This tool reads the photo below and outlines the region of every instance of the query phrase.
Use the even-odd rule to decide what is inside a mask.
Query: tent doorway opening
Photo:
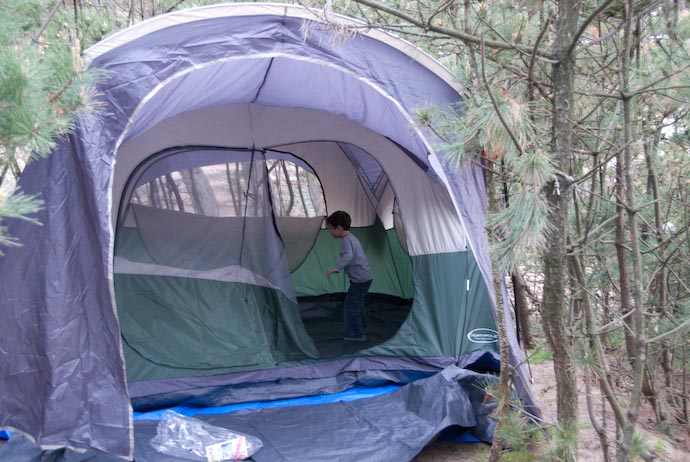
[[[133,170],[123,190],[117,225],[114,271],[115,291],[129,381],[136,381],[224,373],[355,354],[391,339],[406,319],[412,305],[411,259],[407,254],[391,186],[380,164],[366,151],[350,143],[318,141],[264,149],[231,148],[219,146],[185,146],[168,148],[147,157]],[[348,208],[354,219],[352,231],[362,243],[376,277],[367,302],[367,343],[344,342],[342,304],[348,284],[344,275],[325,276],[338,258],[340,241],[332,238],[325,228],[324,218],[331,212],[322,182],[313,164],[338,166],[345,181],[341,194],[362,199]],[[388,210],[393,228],[386,230],[376,210]]]

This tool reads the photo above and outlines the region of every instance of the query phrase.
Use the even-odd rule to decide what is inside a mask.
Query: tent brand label
[[[498,341],[498,332],[495,330],[487,328],[478,328],[471,331],[467,334],[467,338],[471,341],[475,343],[479,343],[483,344],[494,343]]]

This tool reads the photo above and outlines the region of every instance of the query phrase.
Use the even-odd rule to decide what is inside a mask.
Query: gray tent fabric
[[[256,436],[265,444],[252,458],[257,462],[320,462],[327,461],[350,462],[372,461],[381,462],[398,462],[411,460],[446,427],[455,426],[471,429],[471,434],[480,441],[490,443],[494,422],[489,416],[495,404],[483,393],[487,384],[496,382],[496,377],[479,374],[453,366],[427,379],[415,381],[390,394],[351,402],[340,402],[326,405],[265,409],[260,411],[223,415],[200,415],[196,417],[211,424]],[[156,422],[138,421],[135,426],[137,433],[135,457],[152,462],[165,462],[171,459],[155,452],[149,441],[156,433]]]
[[[24,246],[9,249],[0,261],[0,428],[13,428],[33,436],[40,445],[96,450],[130,460],[135,452],[130,392],[138,383],[128,383],[115,288],[115,273],[132,277],[148,270],[156,259],[188,272],[214,272],[221,263],[206,266],[188,254],[202,252],[207,259],[233,259],[231,249],[215,255],[193,241],[193,231],[202,219],[210,240],[218,243],[233,226],[207,209],[201,216],[166,216],[139,203],[131,216],[119,209],[123,185],[136,167],[160,149],[175,147],[150,134],[161,128],[173,140],[185,126],[185,116],[196,124],[186,138],[226,139],[213,145],[265,153],[261,143],[292,146],[296,154],[321,163],[328,212],[337,203],[358,209],[359,226],[371,226],[380,215],[391,238],[404,231],[403,247],[415,271],[408,277],[422,289],[400,333],[385,343],[337,361],[362,370],[380,365],[383,370],[431,370],[467,361],[467,355],[496,354],[496,339],[470,335],[475,331],[492,333],[494,312],[488,245],[483,227],[486,215],[481,171],[473,166],[463,170],[441,160],[435,136],[414,124],[415,110],[456,105],[462,100],[447,70],[405,42],[375,30],[365,30],[344,41],[333,38],[333,29],[306,9],[288,5],[232,4],[193,9],[160,16],[112,36],[88,51],[91,67],[101,69],[107,77],[97,86],[99,113],[79,119],[74,133],[59,140],[54,153],[27,166],[19,182],[22,191],[43,198],[46,208],[36,215],[42,226],[9,219],[2,223]],[[243,271],[227,271],[225,276],[252,289],[277,287],[295,305],[289,273],[303,261],[307,246],[289,247],[296,227],[272,216],[276,209],[264,195],[262,225],[269,248]],[[310,358],[286,365],[267,358],[266,362],[284,369],[263,369],[255,373],[276,379],[306,370],[316,379],[341,370]],[[265,343],[272,345],[298,345],[295,351],[314,356],[308,340],[291,324],[288,337],[279,335]],[[151,238],[165,234],[175,225],[187,232],[170,237],[184,261],[171,261],[171,252]],[[143,239],[125,231],[116,236],[125,253],[115,255],[116,228],[125,229],[128,218],[142,223]],[[357,176],[370,193],[352,192],[345,200],[337,194]],[[306,120],[303,139],[291,139],[292,122]],[[254,120],[259,115],[285,117],[284,125]],[[458,272],[444,270],[442,281],[434,281],[435,261]],[[353,158],[348,171],[335,164],[338,153]],[[318,230],[316,215],[308,227],[313,238]],[[152,151],[133,149],[158,143],[165,145]],[[127,260],[148,247],[147,258]],[[267,268],[264,254],[281,263]],[[285,249],[300,257],[290,262],[284,254]],[[388,180],[378,182],[380,165]],[[434,415],[445,425],[454,421]],[[153,276],[180,278],[178,273]],[[228,282],[214,274],[213,282]],[[213,118],[214,110],[228,117]]]
[[[9,250],[4,258],[0,258],[0,291],[3,295],[0,319],[0,426],[17,429],[36,436],[42,444],[90,447],[119,455],[128,455],[131,451],[131,413],[120,346],[120,334],[107,278],[109,261],[108,248],[102,240],[109,232],[108,223],[96,217],[108,217],[107,201],[103,200],[107,182],[100,189],[91,187],[91,179],[108,171],[103,161],[86,156],[81,142],[75,138],[62,143],[56,152],[26,170],[21,179],[22,189],[28,194],[40,194],[45,203],[45,209],[36,216],[44,225],[40,227],[18,222],[9,223],[10,232],[21,237],[23,247]]]
[[[320,462],[327,461],[350,462],[372,461],[381,462],[397,462],[411,460],[444,429],[453,426],[466,429],[474,438],[487,443],[491,441],[494,422],[489,416],[495,405],[484,393],[487,384],[497,382],[497,377],[477,373],[452,366],[428,378],[415,381],[391,393],[355,401],[307,406],[272,408],[228,414],[198,415],[194,417],[215,426],[258,437],[264,446],[250,458],[257,462]],[[0,459],[10,462],[40,462],[46,460],[57,462],[112,462],[112,457],[95,453],[79,455],[70,451],[47,452],[23,439],[14,437],[4,447],[0,447]],[[186,460],[157,452],[150,442],[157,433],[157,421],[139,420],[135,425],[136,442],[134,456],[137,461],[158,462],[176,462]]]
[[[4,462],[109,462],[121,462],[122,458],[100,452],[92,451],[83,452],[65,448],[54,450],[42,448],[23,435],[18,434],[13,436],[10,440],[0,447],[0,459]]]

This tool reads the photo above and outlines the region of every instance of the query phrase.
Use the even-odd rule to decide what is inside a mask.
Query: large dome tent
[[[25,243],[0,260],[0,279],[6,296],[0,330],[4,352],[0,425],[32,434],[40,444],[90,448],[130,458],[133,450],[132,411],[186,403],[227,404],[251,399],[264,400],[338,391],[367,382],[406,383],[416,373],[428,375],[453,365],[495,373],[498,348],[485,222],[483,178],[478,166],[461,169],[443,160],[441,139],[414,123],[416,110],[454,107],[462,100],[449,71],[408,43],[374,29],[362,29],[346,37],[334,37],[334,24],[357,26],[353,20],[329,14],[327,21],[306,8],[281,4],[228,4],[186,10],[156,17],[110,37],[87,51],[89,66],[104,70],[107,76],[99,86],[101,112],[79,121],[77,129],[47,158],[29,166],[20,180],[23,191],[44,197],[46,208],[39,216],[43,227],[11,222],[11,230]],[[344,277],[325,277],[337,257],[339,242],[330,238],[322,219],[335,210],[348,210],[376,274],[369,298],[368,342],[356,345],[343,342],[339,305],[348,284]],[[514,341],[512,364],[522,360]],[[529,388],[519,390],[529,403]]]

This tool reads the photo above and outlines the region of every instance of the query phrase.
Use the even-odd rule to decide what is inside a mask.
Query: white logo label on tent
[[[475,343],[481,343],[483,344],[494,343],[498,341],[498,333],[496,330],[487,328],[478,328],[471,331],[467,334],[467,338],[471,341]]]

